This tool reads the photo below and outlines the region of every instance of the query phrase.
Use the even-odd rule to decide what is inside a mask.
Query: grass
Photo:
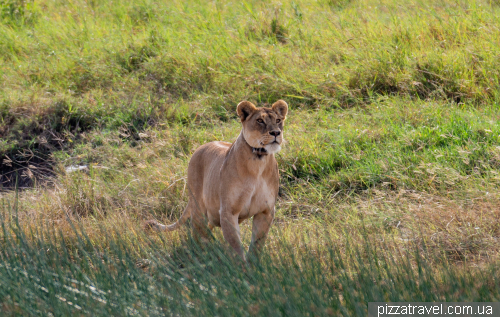
[[[495,266],[499,260],[500,151],[498,35],[500,7],[496,1],[396,1],[391,0],[231,2],[177,1],[0,1],[0,192],[3,232],[0,236],[0,304],[9,315],[69,314],[73,312],[92,315],[242,315],[247,314],[286,315],[364,315],[368,301],[496,301],[499,297]],[[234,141],[240,130],[234,108],[244,98],[263,106],[283,98],[291,105],[285,128],[286,145],[277,157],[281,176],[276,221],[261,261],[242,268],[227,249],[219,229],[214,230],[215,241],[202,247],[190,240],[187,227],[175,233],[146,235],[141,227],[144,220],[154,217],[167,224],[176,220],[186,203],[185,175],[190,155],[199,145],[214,140]],[[242,226],[244,244],[250,242],[250,223]],[[82,171],[66,172],[70,166],[87,166]]]
[[[388,243],[370,241],[364,236],[362,245],[353,242],[348,233],[343,240],[345,248],[340,249],[325,229],[309,233],[321,238],[310,240],[303,235],[293,242],[281,237],[273,243],[280,251],[273,255],[266,253],[258,260],[254,259],[245,267],[217,242],[201,247],[190,239],[178,244],[163,240],[150,240],[141,233],[131,240],[124,239],[121,231],[100,230],[101,242],[96,243],[83,232],[74,228],[75,237],[69,239],[49,226],[41,226],[26,236],[18,223],[9,227],[3,222],[4,249],[2,253],[0,298],[4,311],[12,314],[51,315],[83,314],[96,316],[151,315],[246,315],[339,316],[365,315],[367,310],[366,303],[376,301],[496,301],[500,293],[498,284],[494,280],[499,272],[492,266],[475,273],[465,272],[449,265],[445,258],[438,265],[428,262],[412,245],[407,251],[396,255],[387,250]],[[296,244],[309,245],[296,253]]]

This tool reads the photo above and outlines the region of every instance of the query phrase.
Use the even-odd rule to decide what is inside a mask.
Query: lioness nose
[[[269,134],[276,137],[280,135],[281,131],[279,130],[275,130],[273,131],[268,132],[271,133]]]

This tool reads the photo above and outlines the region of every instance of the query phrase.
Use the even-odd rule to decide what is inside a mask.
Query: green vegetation
[[[12,315],[64,315],[73,312],[94,315],[246,315],[339,315],[364,315],[368,300],[409,301],[497,301],[500,296],[498,280],[500,218],[500,82],[500,4],[496,1],[319,0],[315,1],[118,1],[0,0],[0,208],[3,231],[0,235],[0,309]],[[226,248],[220,229],[214,229],[215,242],[202,247],[191,241],[186,228],[174,233],[146,234],[140,224],[153,217],[170,224],[178,217],[187,201],[185,180],[188,158],[199,145],[212,140],[234,141],[241,129],[235,113],[236,104],[245,98],[262,106],[283,98],[291,105],[284,132],[287,142],[278,157],[281,179],[276,221],[261,260],[243,268]],[[241,227],[246,245],[250,237],[250,222]],[[88,166],[77,172],[67,172],[69,166]]]
[[[223,316],[272,315],[301,316],[359,316],[367,313],[366,303],[376,301],[496,301],[500,292],[499,284],[491,281],[498,277],[498,270],[492,267],[483,270],[480,280],[447,265],[434,266],[419,255],[410,251],[396,256],[386,251],[385,244],[377,244],[364,237],[364,246],[350,245],[352,241],[347,236],[345,252],[341,252],[323,231],[314,232],[323,239],[315,242],[299,240],[293,242],[279,239],[276,246],[281,250],[272,257],[267,254],[259,260],[253,259],[250,267],[243,267],[217,243],[202,247],[191,240],[175,245],[163,241],[144,243],[123,240],[120,232],[99,231],[107,246],[101,249],[83,233],[70,240],[48,227],[40,228],[27,237],[14,226],[10,231],[4,226],[4,246],[0,268],[0,297],[5,311],[20,315],[69,315],[74,313],[95,316],[158,316],[178,314],[184,316],[217,315]],[[296,242],[306,243],[311,247],[296,253]],[[411,264],[416,260],[416,270]]]

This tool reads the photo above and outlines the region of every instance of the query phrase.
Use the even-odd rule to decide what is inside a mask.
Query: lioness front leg
[[[241,243],[240,234],[240,228],[238,222],[238,214],[234,215],[229,212],[224,212],[226,211],[221,210],[220,219],[221,224],[221,228],[223,232],[223,235],[225,239],[241,258],[245,261],[245,257]]]
[[[258,255],[264,245],[266,239],[272,223],[274,219],[274,207],[271,211],[266,211],[258,214],[253,217],[252,237],[251,242],[248,253],[251,254]]]

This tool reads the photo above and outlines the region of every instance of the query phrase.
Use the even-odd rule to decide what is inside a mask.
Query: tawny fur
[[[242,130],[236,141],[232,144],[218,141],[208,143],[201,146],[195,151],[189,163],[187,181],[189,200],[184,212],[176,223],[166,226],[154,221],[148,221],[145,227],[163,231],[175,230],[190,217],[195,235],[204,239],[208,239],[208,230],[216,226],[222,228],[224,238],[244,261],[245,255],[241,244],[239,224],[244,220],[253,217],[252,237],[249,252],[258,251],[264,244],[275,215],[275,203],[278,194],[279,180],[278,167],[274,154],[280,151],[283,140],[283,125],[289,108],[284,100],[279,100],[269,108],[258,108],[248,101],[238,103],[237,112],[242,124]],[[257,151],[252,148],[261,149]]]

